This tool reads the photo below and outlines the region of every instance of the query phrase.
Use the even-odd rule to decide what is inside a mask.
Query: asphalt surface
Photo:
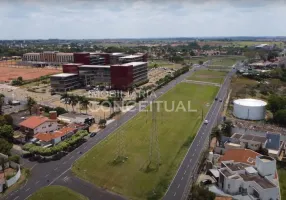
[[[203,124],[199,130],[186,155],[180,166],[165,195],[163,199],[166,200],[176,200],[185,199],[188,194],[188,190],[186,193],[186,188],[189,188],[190,180],[196,175],[192,173],[196,170],[195,169],[199,163],[200,154],[203,153],[205,142],[208,138],[211,132],[213,126],[217,124],[221,119],[220,112],[223,106],[224,102],[220,102],[219,99],[225,100],[227,96],[228,90],[229,84],[230,86],[231,77],[235,72],[234,68],[230,73],[228,73],[223,84],[222,85],[217,95],[218,99],[217,101],[214,101],[208,113],[205,118],[208,122],[208,124]]]
[[[79,178],[77,181],[73,181],[68,184],[60,183],[61,179],[64,179],[70,171],[73,163],[94,146],[99,143],[112,133],[119,127],[135,116],[139,111],[139,106],[135,106],[133,109],[123,115],[120,119],[109,124],[106,128],[102,130],[94,137],[90,139],[85,143],[64,157],[60,160],[56,161],[52,161],[45,163],[29,163],[29,166],[32,166],[31,176],[26,183],[22,185],[19,189],[10,193],[2,199],[17,200],[24,200],[28,198],[33,193],[42,187],[54,184],[60,184],[74,189],[79,188],[78,191],[84,195],[90,196],[90,190],[96,188],[95,186],[86,185],[86,187],[82,187],[78,185]],[[147,106],[153,100],[159,97],[171,89],[177,84],[181,82],[192,74],[195,68],[193,68],[188,72],[182,75],[155,92],[155,94],[148,97],[145,101]],[[103,196],[103,199],[116,199],[121,200],[123,198],[106,191],[102,189],[97,188],[92,194],[90,199],[101,199],[98,197]]]

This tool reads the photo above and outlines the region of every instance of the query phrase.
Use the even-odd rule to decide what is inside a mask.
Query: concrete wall
[[[6,180],[6,184],[8,188],[9,187],[16,183],[19,179],[21,175],[20,165],[18,169],[18,170],[15,176],[11,178],[8,180]]]

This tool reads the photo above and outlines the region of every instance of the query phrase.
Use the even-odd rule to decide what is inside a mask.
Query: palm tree
[[[31,97],[27,97],[27,106],[31,116],[32,112],[32,108],[34,107],[35,104],[36,106],[36,101]]]
[[[85,97],[80,97],[79,100],[79,104],[80,104],[82,108],[86,110],[86,114],[87,114],[88,106],[90,105],[90,101]]]
[[[69,103],[69,99],[70,97],[68,93],[63,93],[65,94],[62,94],[60,99],[62,99],[60,100],[64,99],[64,103],[66,107],[66,111],[67,110],[67,106]]]
[[[69,100],[69,105],[71,105],[73,110],[74,113],[74,106],[76,106],[78,104],[79,100],[78,96],[72,95],[70,95]]]

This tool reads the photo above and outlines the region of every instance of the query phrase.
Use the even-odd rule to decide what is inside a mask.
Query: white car
[[[208,124],[209,122],[210,121],[206,120],[205,119],[204,124]]]

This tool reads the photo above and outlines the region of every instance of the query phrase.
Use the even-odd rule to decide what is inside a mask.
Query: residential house
[[[50,132],[54,131],[58,129],[58,124],[56,119],[46,117],[42,116],[32,116],[23,121],[19,124],[20,128],[21,131],[25,134],[27,138],[32,138],[35,134],[43,132]]]
[[[33,142],[42,146],[46,146],[46,147],[55,145],[64,140],[70,137],[74,134],[79,130],[87,129],[86,128],[86,126],[75,124],[71,124],[68,126],[66,126],[60,129],[53,132],[45,133],[39,133],[35,135],[34,134]]]
[[[223,155],[219,158],[219,162],[222,163],[223,161],[227,161],[231,160],[235,162],[238,162],[250,165],[255,165],[255,161],[257,156],[261,156],[262,155],[252,150],[248,149],[229,149],[227,150],[226,150],[224,155]]]
[[[219,170],[219,174],[218,187],[209,187],[210,191],[221,194],[223,193],[227,196],[231,196],[235,199],[246,199],[273,200],[280,199],[279,188],[276,178],[276,160],[270,157],[266,156],[258,155],[255,160],[255,165],[252,165],[240,162],[236,162],[232,160],[226,161],[222,161],[221,166]]]
[[[229,142],[225,143],[224,145],[226,149],[239,148],[246,148],[251,149],[255,151],[260,150],[258,149],[264,148],[266,147],[267,139],[266,137],[262,136],[253,135],[249,134],[244,134],[234,133],[231,137]]]

